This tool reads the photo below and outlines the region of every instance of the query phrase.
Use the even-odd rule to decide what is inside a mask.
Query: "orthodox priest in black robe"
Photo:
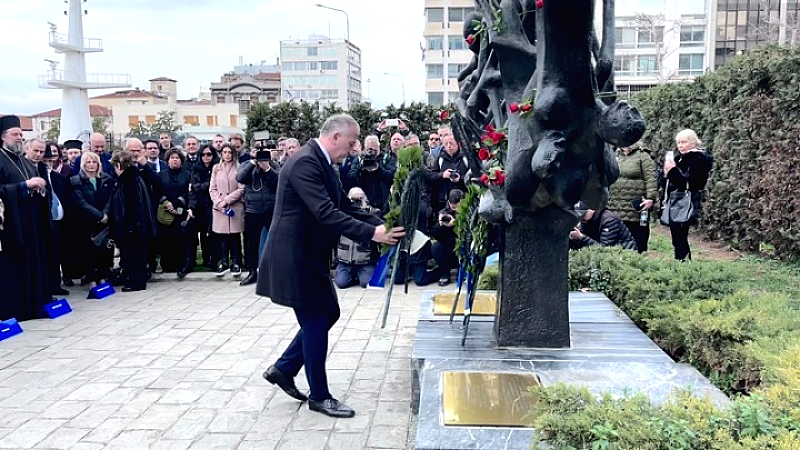
[[[0,198],[4,209],[0,231],[0,320],[6,320],[13,317],[20,321],[44,317],[43,305],[51,301],[51,283],[49,278],[47,254],[51,239],[49,207],[47,193],[47,185],[43,175],[45,169],[43,165],[35,166],[21,155],[22,133],[19,117],[5,116],[0,118]]]

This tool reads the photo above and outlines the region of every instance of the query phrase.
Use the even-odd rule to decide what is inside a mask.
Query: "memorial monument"
[[[495,323],[497,347],[569,348],[570,344],[568,300],[568,233],[579,221],[572,208],[580,199],[597,210],[607,199],[608,188],[620,174],[611,146],[626,146],[638,141],[646,129],[640,113],[623,101],[615,101],[613,74],[614,36],[614,0],[602,0],[602,41],[594,29],[595,0],[476,0],[476,10],[465,20],[464,37],[474,54],[472,61],[459,76],[461,88],[452,126],[462,148],[472,149],[473,173],[484,172],[489,190],[481,201],[480,217],[501,226],[505,237],[501,252],[499,302]],[[493,162],[490,151],[481,155],[480,143],[486,131],[503,130],[508,142],[503,157]]]

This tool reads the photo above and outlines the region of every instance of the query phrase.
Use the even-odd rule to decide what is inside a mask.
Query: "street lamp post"
[[[384,72],[384,75],[389,76],[399,77],[401,81],[402,99],[403,104],[405,104],[406,100],[405,94],[404,83],[404,77],[401,75],[392,73]]]
[[[347,12],[341,9],[335,8],[318,3],[314,6],[322,8],[340,12],[344,14],[346,18],[346,54],[345,56],[347,60],[347,91],[346,93],[347,105],[348,109],[351,105],[351,61],[349,52],[350,38],[349,16]]]

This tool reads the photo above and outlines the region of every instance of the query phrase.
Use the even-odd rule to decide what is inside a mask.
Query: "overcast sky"
[[[87,72],[126,73],[131,74],[133,86],[149,90],[149,79],[163,75],[178,80],[178,94],[180,99],[198,96],[201,85],[205,87],[238,64],[239,56],[243,56],[246,63],[257,63],[263,59],[273,64],[279,54],[279,40],[304,38],[311,34],[324,34],[336,39],[344,38],[347,32],[344,14],[314,6],[319,0],[90,0],[83,5],[89,12],[84,18],[84,37],[103,39],[104,53],[86,54]],[[424,74],[420,48],[424,23],[423,0],[408,0],[400,2],[357,0],[324,0],[323,4],[349,12],[351,41],[362,49],[364,95],[371,95],[375,108],[402,101],[401,78],[382,75],[386,72],[401,74],[405,85],[406,100],[424,100]],[[37,77],[46,72],[49,66],[43,59],[59,60],[63,69],[63,57],[48,46],[48,21],[58,24],[58,32],[67,32],[66,4],[61,0],[3,1],[0,25],[3,37],[3,69],[0,73],[0,113],[32,114],[61,106],[61,90],[39,89]],[[111,91],[89,91],[91,96]]]

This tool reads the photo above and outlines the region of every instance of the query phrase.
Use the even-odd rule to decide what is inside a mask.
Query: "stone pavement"
[[[85,300],[86,288],[73,287],[69,300],[74,312],[58,319],[22,322],[25,332],[0,343],[0,448],[59,448],[82,449],[150,448],[157,449],[405,449],[411,436],[411,348],[417,322],[422,288],[411,286],[408,296],[396,288],[386,329],[380,330],[379,316],[385,292],[352,288],[339,292],[342,316],[330,333],[328,372],[331,393],[355,409],[355,418],[338,420],[313,412],[261,378],[262,373],[286,347],[298,328],[292,311],[255,295],[253,287],[240,287],[227,276],[222,281],[196,275],[190,280],[152,282],[146,292],[118,293],[101,301]],[[303,372],[296,380],[300,389],[308,389]]]

